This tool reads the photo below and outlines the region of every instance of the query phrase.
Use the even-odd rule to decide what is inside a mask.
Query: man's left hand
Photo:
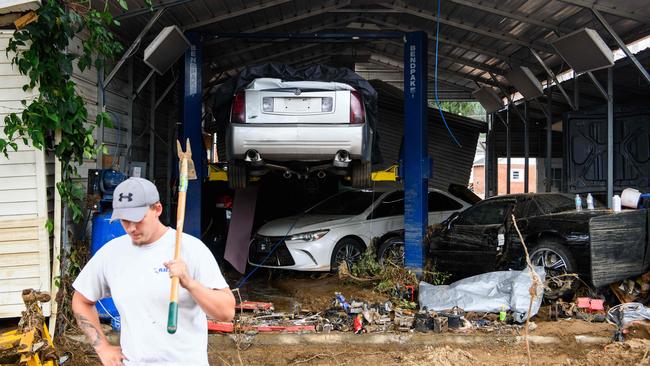
[[[169,271],[169,277],[178,277],[179,279],[180,285],[184,288],[189,290],[189,288],[192,284],[194,280],[189,276],[186,263],[181,259],[177,260],[171,260],[163,264]]]

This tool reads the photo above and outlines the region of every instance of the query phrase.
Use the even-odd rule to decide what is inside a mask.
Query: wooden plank
[[[38,252],[40,249],[40,242],[32,240],[27,240],[21,241],[17,240],[13,241],[0,242],[0,254],[25,253]]]
[[[37,201],[32,201],[30,202],[6,203],[0,203],[0,217],[4,216],[23,215],[37,215]]]
[[[13,242],[26,240],[30,240],[34,241],[38,240],[38,228],[34,226],[27,227],[13,227],[15,228],[4,227],[0,228],[0,243],[5,242]]]
[[[26,265],[24,266],[0,267],[0,281],[12,279],[22,279],[38,277],[40,278],[40,270],[38,265]]]
[[[31,189],[21,189],[7,190],[9,189],[0,190],[0,203],[21,202],[38,201],[38,191],[35,187]],[[45,189],[45,187],[42,188]]]
[[[35,175],[31,176],[11,177],[0,177],[0,190],[25,189],[37,188],[36,179]],[[0,170],[6,169],[4,165],[0,166]]]
[[[33,253],[24,253],[4,254],[0,254],[0,267],[7,267],[21,265],[39,265],[39,253],[35,252]],[[4,280],[0,288],[3,292],[5,289]]]
[[[0,318],[7,318],[20,317],[22,312],[26,309],[25,308],[24,304],[17,304],[13,305],[8,305],[0,306]]]

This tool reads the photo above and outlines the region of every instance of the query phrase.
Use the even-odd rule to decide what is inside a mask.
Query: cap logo
[[[130,193],[127,195],[122,194],[124,193],[120,193],[118,201],[121,202],[125,197],[130,203],[133,199],[133,193]]]

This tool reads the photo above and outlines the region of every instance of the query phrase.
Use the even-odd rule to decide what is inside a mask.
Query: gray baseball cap
[[[150,206],[160,200],[158,191],[155,185],[151,182],[145,179],[132,177],[119,184],[115,189],[113,195],[113,210],[110,222],[120,219],[135,222],[141,222]]]

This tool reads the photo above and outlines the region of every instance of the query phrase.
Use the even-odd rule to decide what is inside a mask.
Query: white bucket
[[[638,206],[639,201],[641,194],[638,190],[631,188],[628,188],[624,189],[621,195],[621,203],[623,207],[627,207],[636,209]]]

